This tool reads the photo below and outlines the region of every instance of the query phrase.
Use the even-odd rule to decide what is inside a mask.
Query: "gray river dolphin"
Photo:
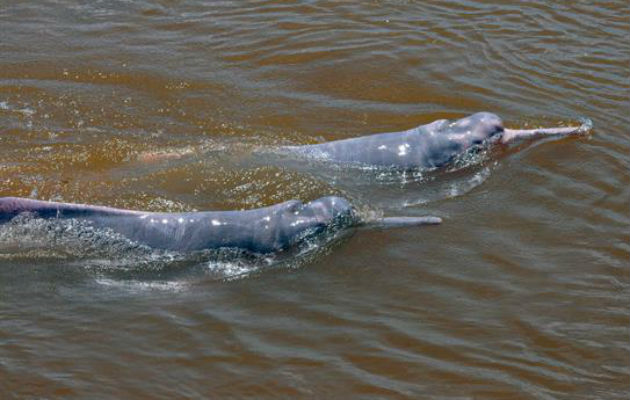
[[[389,227],[439,224],[442,220],[437,217],[403,217],[381,218],[370,221],[362,221],[353,206],[345,198],[328,196],[304,204],[296,199],[263,208],[241,211],[217,211],[170,213],[136,211],[99,206],[43,201],[23,198],[9,197],[0,198],[0,225],[8,223],[17,216],[26,213],[38,218],[51,219],[75,219],[87,222],[96,228],[114,231],[137,243],[157,249],[185,251],[226,248],[235,248],[261,254],[274,252],[289,248],[308,238],[332,228],[340,229],[364,225]]]
[[[505,144],[519,139],[549,135],[564,135],[587,132],[593,124],[588,120],[578,127],[564,127],[521,130],[504,128],[501,118],[495,114],[487,112],[481,112],[453,121],[442,119],[404,131],[371,135],[311,145],[293,146],[284,146],[285,150],[320,160],[374,166],[406,168],[435,169],[445,166],[474,147],[482,147],[500,143]]]

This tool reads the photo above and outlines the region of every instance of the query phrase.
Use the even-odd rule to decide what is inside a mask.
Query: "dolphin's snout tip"
[[[591,119],[587,117],[583,117],[578,120],[582,123],[578,129],[577,129],[576,133],[585,134],[590,132],[593,128],[593,123]]]
[[[431,216],[427,217],[426,218],[426,223],[429,224],[437,225],[442,223],[443,221],[443,219],[439,217]]]

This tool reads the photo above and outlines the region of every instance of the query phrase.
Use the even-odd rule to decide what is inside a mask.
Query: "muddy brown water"
[[[371,211],[394,215],[438,214],[446,220],[440,227],[354,231],[305,255],[270,264],[215,255],[188,259],[166,254],[139,254],[104,237],[88,246],[77,237],[62,241],[60,227],[23,226],[4,233],[0,264],[0,393],[2,398],[247,398],[626,399],[630,389],[630,189],[629,14],[627,1],[589,2],[384,1],[222,2],[180,1],[8,1],[0,2],[0,196],[22,196],[153,210],[232,209],[257,207],[295,198],[305,201],[329,194],[343,195]],[[454,118],[482,110],[497,112],[513,127],[568,123],[589,116],[595,127],[590,136],[523,143],[455,172],[416,180],[369,172],[343,177],[344,171],[297,168],[250,158],[253,149],[309,143],[405,129],[440,118]]]

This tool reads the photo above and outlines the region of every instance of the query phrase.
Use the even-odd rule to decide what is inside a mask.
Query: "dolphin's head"
[[[355,224],[356,210],[345,198],[334,196],[327,196],[305,203],[295,200],[288,201],[277,206],[282,210],[279,215],[282,219],[282,224],[289,227],[294,227],[298,230],[330,226],[347,226]]]
[[[464,118],[459,119],[447,125],[448,132],[451,139],[456,141],[466,148],[475,145],[489,144],[497,142],[502,136],[504,132],[503,121],[495,114],[487,112],[479,112]]]
[[[275,234],[275,248],[283,248],[301,241],[308,237],[319,234],[330,229],[335,230],[349,227],[358,224],[358,219],[354,207],[344,198],[333,196],[328,196],[317,199],[305,204],[296,200],[289,201],[278,206],[280,209],[277,215],[277,221],[279,228]]]
[[[354,208],[346,199],[335,196],[326,196],[312,201],[304,205],[304,209],[312,214],[315,218],[328,224],[336,224],[349,225],[353,224],[356,217]]]

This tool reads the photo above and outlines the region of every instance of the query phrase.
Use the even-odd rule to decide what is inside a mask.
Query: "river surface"
[[[18,196],[160,211],[255,208],[291,199],[306,201],[330,194],[345,196],[367,213],[391,215],[439,215],[445,220],[440,226],[386,230],[358,229],[326,243],[317,243],[305,254],[266,261],[219,254],[194,257],[136,252],[105,238],[83,242],[69,229],[26,223],[0,233],[0,394],[1,398],[228,398],[627,399],[630,388],[630,173],[630,15],[627,1],[510,1],[493,4],[482,0],[432,1],[93,1],[5,1],[0,1],[0,196]],[[254,154],[283,145],[309,144],[379,132],[402,130],[440,118],[456,118],[478,111],[495,111],[512,127],[570,124],[588,116],[595,126],[589,135],[554,140],[530,141],[486,155],[455,171],[428,176],[321,168],[279,163]]]

